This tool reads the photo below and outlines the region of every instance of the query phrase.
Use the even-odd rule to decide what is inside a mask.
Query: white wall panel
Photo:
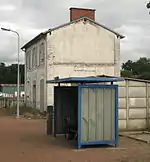
[[[120,120],[125,119],[126,119],[126,109],[119,109],[119,119],[122,119]]]
[[[129,97],[142,97],[140,98],[145,97],[146,97],[146,87],[129,87]]]
[[[146,109],[130,109],[129,112],[129,118],[137,119],[142,118],[146,118]]]
[[[122,130],[143,130],[149,127],[150,127],[150,126],[146,124],[149,123],[145,121],[148,120],[148,113],[147,108],[149,108],[150,106],[150,89],[149,85],[147,90],[147,83],[146,81],[144,82],[137,81],[125,80],[124,84],[120,82],[119,85],[119,129]],[[148,99],[147,97],[148,95],[146,94],[148,91],[149,97]],[[125,118],[125,121],[120,119]],[[124,109],[125,107],[125,111]]]
[[[128,129],[131,130],[142,130],[146,129],[146,120],[144,119],[132,119],[134,120],[129,120],[128,123]]]
[[[146,98],[129,98],[129,107],[135,107],[136,108],[141,107],[145,108],[144,107],[146,108]]]
[[[119,107],[122,108],[126,108],[126,98],[119,98]]]

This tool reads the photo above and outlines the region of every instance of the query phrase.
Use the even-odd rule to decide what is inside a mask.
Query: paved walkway
[[[57,140],[50,136],[46,136],[45,132],[46,125],[44,120],[37,120],[15,119],[7,117],[0,117],[0,162],[111,162],[150,162],[150,145],[137,141],[132,140],[127,138],[121,137],[119,147],[116,149],[108,147],[95,148],[83,149],[79,151],[75,150],[72,145],[67,143],[59,138]]]

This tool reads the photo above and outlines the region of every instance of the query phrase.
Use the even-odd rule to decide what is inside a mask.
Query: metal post
[[[19,33],[13,30],[5,28],[0,28],[4,31],[7,31],[12,32],[16,34],[18,38],[18,45],[17,49],[18,47],[17,52],[18,53],[17,62],[18,66],[17,71],[17,118],[21,117],[20,116],[19,104],[20,100],[19,102],[20,96],[19,98],[20,94],[20,69],[19,65],[20,59],[20,37]]]
[[[18,57],[17,62],[18,60],[18,66],[17,79],[17,117],[18,119],[20,114],[19,109],[19,105],[20,99],[19,101],[20,97],[20,65],[19,67],[20,59],[20,53],[19,55],[20,51],[20,38],[18,33],[16,31],[16,33],[18,37]]]

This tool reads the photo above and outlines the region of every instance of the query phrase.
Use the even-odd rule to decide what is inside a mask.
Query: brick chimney
[[[83,17],[87,17],[93,20],[95,20],[95,9],[91,9],[81,8],[70,8],[70,21],[72,21],[79,18]]]

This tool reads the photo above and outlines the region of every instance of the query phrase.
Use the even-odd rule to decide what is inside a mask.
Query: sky
[[[150,57],[150,16],[149,12],[146,7],[146,0],[4,0],[0,0],[0,27],[10,28],[19,32],[21,40],[20,45],[23,45],[38,34],[50,28],[60,25],[69,21],[69,7],[80,7],[96,9],[96,21],[124,35],[125,35],[125,39],[121,40],[121,61],[124,62],[130,59],[132,60],[136,60],[141,57]],[[17,62],[17,38],[15,34],[8,32],[0,31],[0,62],[5,62],[9,64]],[[23,64],[24,61],[24,53],[20,51],[20,59]]]

